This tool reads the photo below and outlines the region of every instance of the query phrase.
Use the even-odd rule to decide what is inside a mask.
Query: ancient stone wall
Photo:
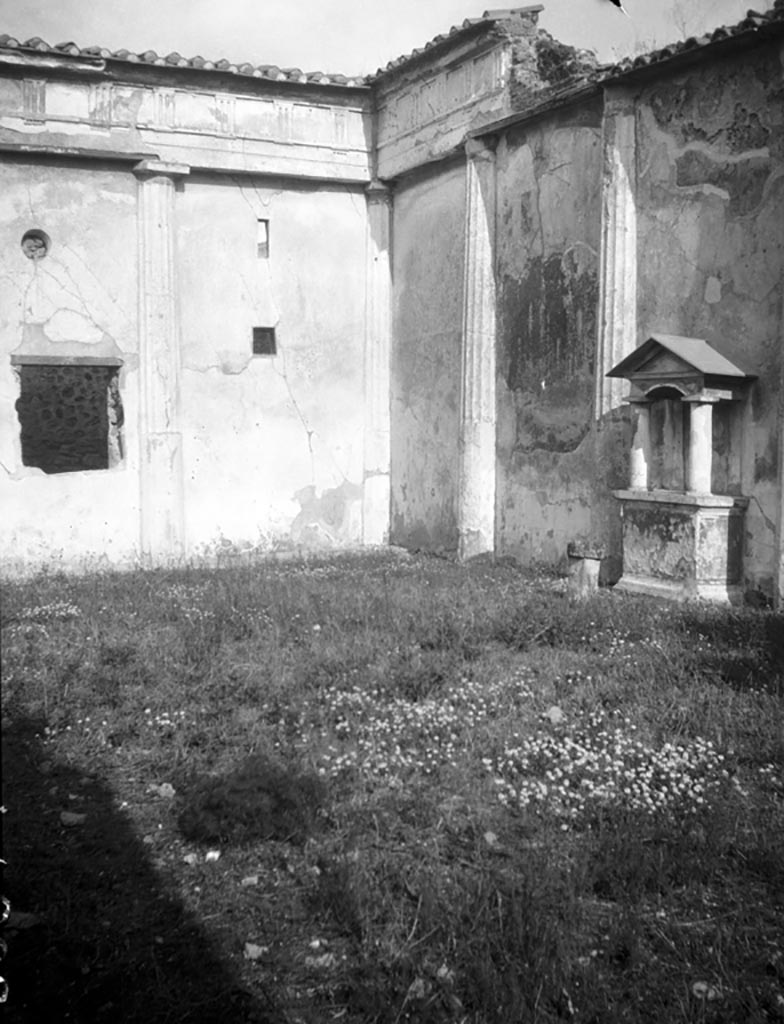
[[[784,109],[782,102],[782,50],[780,44],[771,43],[665,76],[639,89],[636,101],[637,166],[636,197],[638,224],[638,324],[640,341],[653,331],[705,338],[747,371],[758,374],[739,424],[743,450],[728,454],[720,421],[714,437],[714,487],[751,497],[746,520],[746,572],[749,585],[770,593],[774,587],[778,518],[781,499],[778,428],[782,365],[782,306],[784,295]]]
[[[16,404],[20,424],[22,460],[24,466],[38,467],[48,474],[108,468],[113,454],[121,452],[123,415],[116,368],[90,365],[21,365],[18,370],[20,385],[20,396]]]
[[[597,332],[602,137],[600,103],[592,102],[508,131],[497,148],[498,197],[497,242],[498,302],[498,438],[497,531],[499,549],[522,558],[555,561],[564,554],[568,540],[591,540],[594,495],[613,484],[613,467],[599,468],[592,429],[594,360]]]

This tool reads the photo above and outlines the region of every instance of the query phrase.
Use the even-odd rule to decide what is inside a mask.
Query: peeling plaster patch
[[[340,486],[327,490],[318,498],[315,486],[309,485],[294,494],[294,498],[300,505],[300,511],[291,525],[291,539],[296,543],[305,547],[331,547],[350,543],[355,539],[354,520],[362,495],[362,488],[345,480]]]
[[[62,342],[78,340],[88,344],[99,342],[104,338],[104,331],[88,317],[78,312],[68,309],[60,309],[49,318],[46,323],[46,333],[52,342]]]
[[[659,126],[683,145],[699,140],[706,141],[731,154],[766,146],[770,132],[755,109],[773,109],[765,96],[770,84],[780,80],[781,69],[777,54],[771,48],[739,61],[734,69],[712,74],[708,83],[702,75],[680,77],[668,83],[658,83],[651,91],[649,101],[650,108]],[[732,99],[739,96],[743,96],[743,103]]]
[[[763,125],[758,114],[754,111],[750,111],[740,103],[736,104],[733,122],[727,129],[727,141],[731,152],[739,153],[766,148],[771,134],[770,129]]]
[[[544,260],[538,256],[531,259],[522,278],[508,277],[502,282],[501,299],[504,347],[502,369],[509,390],[536,393],[538,403],[548,402],[548,394],[558,398],[552,387],[561,387],[564,380],[589,380],[593,370],[593,339],[595,333],[598,284],[594,265],[581,267],[574,253],[555,253]]]
[[[517,434],[514,446],[514,454],[526,454],[536,451],[544,451],[556,453],[565,453],[576,450],[590,429],[590,403],[578,402],[571,406],[567,404],[562,408],[546,408],[534,400],[517,403]]]
[[[22,328],[22,343],[11,353],[16,356],[36,356],[57,358],[65,356],[78,358],[85,356],[126,360],[125,355],[111,336],[103,331],[91,341],[77,340],[79,336],[52,336],[51,320],[44,323],[25,323]],[[62,321],[63,326],[68,321]]]
[[[764,451],[757,452],[754,463],[754,476],[755,482],[769,481],[776,482],[778,471],[778,442],[776,436],[772,434],[768,437]]]
[[[679,187],[710,185],[727,194],[731,214],[742,216],[754,211],[762,202],[765,185],[770,175],[769,160],[765,157],[751,157],[737,161],[722,161],[714,159],[702,151],[688,150],[676,159],[676,182]]]
[[[719,278],[710,275],[706,281],[704,298],[707,303],[712,304],[720,302],[722,293],[721,282]]]
[[[237,375],[243,373],[248,367],[252,360],[252,356],[247,356],[232,350],[219,350],[217,354],[219,361],[219,368],[221,372],[226,375]],[[199,370],[203,369],[200,367],[188,367]]]

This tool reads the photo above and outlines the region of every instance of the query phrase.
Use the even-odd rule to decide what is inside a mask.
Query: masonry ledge
[[[725,581],[683,581],[664,579],[646,575],[625,574],[613,587],[614,592],[680,601],[703,601],[714,604],[738,606],[743,603],[743,585],[729,583]]]
[[[115,356],[103,355],[76,355],[54,354],[19,354],[13,353],[10,357],[11,366],[38,365],[87,365],[120,367],[124,365],[124,360]]]
[[[626,489],[613,491],[614,496],[621,500],[655,504],[688,506],[694,508],[746,508],[749,503],[748,497],[729,495],[719,495],[703,493],[691,493],[661,489],[648,491],[644,490],[632,490]]]

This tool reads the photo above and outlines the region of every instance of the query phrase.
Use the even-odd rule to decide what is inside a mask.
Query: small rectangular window
[[[257,254],[259,259],[269,259],[269,219],[259,219],[257,222]]]
[[[254,355],[276,355],[276,339],[274,327],[254,327],[252,334],[252,350]]]
[[[123,411],[118,383],[119,367],[113,365],[44,363],[20,361],[18,367],[20,394],[16,407],[21,429],[22,464],[26,466],[36,467],[49,474],[106,469],[120,462],[123,456],[122,446]]]

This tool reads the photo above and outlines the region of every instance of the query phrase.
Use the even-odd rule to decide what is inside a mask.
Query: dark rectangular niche
[[[252,333],[252,349],[253,355],[276,355],[276,339],[274,327],[254,327]]]
[[[16,367],[20,382],[20,394],[16,407],[21,430],[22,461],[25,466],[38,468],[49,474],[107,469],[121,461],[123,414],[118,378],[120,368],[116,365],[35,363],[23,363]]]

